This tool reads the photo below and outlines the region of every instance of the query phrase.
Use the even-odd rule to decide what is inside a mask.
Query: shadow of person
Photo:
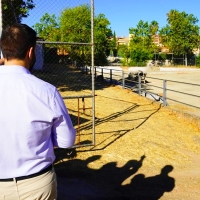
[[[144,155],[142,156],[141,156],[140,160],[129,160],[125,165],[121,167],[117,167],[117,163],[115,162],[111,162],[104,165],[100,168],[96,174],[96,175],[100,177],[104,177],[103,181],[107,183],[111,183],[109,184],[113,186],[111,187],[119,187],[122,183],[125,180],[129,177],[137,172],[142,165],[144,158],[145,160],[145,155]]]
[[[88,167],[89,164],[101,158],[101,156],[99,155],[95,155],[90,157],[85,160],[77,159],[73,159],[62,162],[59,163],[54,166],[56,172],[58,185],[57,186],[58,197],[57,200],[71,199],[74,200],[93,198],[99,193],[99,191],[98,186],[97,188],[95,184],[94,175],[92,174],[96,173],[96,170]]]
[[[88,158],[87,160],[74,159],[59,163],[55,167],[58,179],[58,194],[59,200],[67,198],[73,199],[106,199],[120,196],[121,194],[119,188],[123,181],[138,171],[138,170],[142,165],[145,156],[141,156],[140,160],[132,160],[128,161],[125,165],[121,167],[117,167],[117,162],[111,162],[104,165],[98,169],[89,168],[89,164],[101,158],[101,156],[97,155]]]
[[[132,182],[128,185],[122,186],[121,190],[125,197],[128,197],[128,199],[145,200],[143,199],[154,200],[158,200],[165,192],[169,192],[172,191],[175,186],[175,179],[171,177],[168,175],[173,169],[174,168],[170,165],[166,165],[166,166],[162,168],[161,173],[155,176],[145,178],[145,174],[139,174],[133,177]]]
[[[63,162],[64,159],[71,159],[76,157],[77,153],[76,154],[76,149],[74,148],[67,148],[69,149],[63,148],[54,148],[54,151],[56,158],[54,162],[55,163],[59,162]]]
[[[74,178],[86,178],[86,179],[90,177],[93,172],[97,170],[93,169],[95,170],[88,168],[88,166],[89,164],[95,161],[100,159],[102,157],[99,155],[95,155],[90,157],[85,160],[77,159],[72,159],[65,161],[67,162],[62,162],[54,166],[55,170],[56,170],[57,176],[61,177]]]

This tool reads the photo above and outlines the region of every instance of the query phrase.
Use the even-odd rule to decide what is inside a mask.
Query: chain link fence
[[[93,0],[61,0],[57,1],[53,0],[44,1],[38,0],[28,0],[24,1],[20,0],[1,0],[1,30],[12,23],[18,22],[25,23],[37,31],[38,39],[36,49],[36,56],[37,60],[32,73],[39,78],[52,84],[57,87],[66,104],[74,126],[77,130],[77,134],[75,146],[95,145],[95,132],[94,121],[95,117],[94,102],[95,98],[94,89],[94,55],[93,57],[94,48],[93,44],[94,2]],[[84,70],[84,65],[92,66],[90,73],[86,73]]]

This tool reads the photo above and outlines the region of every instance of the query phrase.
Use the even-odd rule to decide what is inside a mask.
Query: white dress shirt
[[[55,160],[54,147],[67,148],[73,146],[75,139],[75,131],[69,115],[62,98],[56,88],[50,84],[30,74],[29,70],[21,66],[12,66],[2,65],[0,68],[0,179],[18,177],[33,174],[38,172],[50,165]]]

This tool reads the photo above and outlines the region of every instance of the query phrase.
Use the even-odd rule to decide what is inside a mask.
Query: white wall
[[[43,49],[42,44],[36,44],[36,62],[33,69],[36,70],[42,70],[43,68],[44,60],[43,53]]]

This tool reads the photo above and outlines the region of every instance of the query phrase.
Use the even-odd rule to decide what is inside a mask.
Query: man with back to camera
[[[54,151],[54,147],[67,148],[73,146],[75,139],[75,132],[69,115],[62,98],[56,88],[50,84],[41,80],[30,74],[30,71],[33,67],[36,60],[35,52],[36,42],[36,32],[31,28],[24,24],[14,24],[6,28],[2,33],[0,42],[5,64],[0,66],[0,157],[0,198],[8,200],[40,199],[45,200],[53,200],[57,198],[57,187],[56,177],[53,166],[52,167],[55,158]]]

